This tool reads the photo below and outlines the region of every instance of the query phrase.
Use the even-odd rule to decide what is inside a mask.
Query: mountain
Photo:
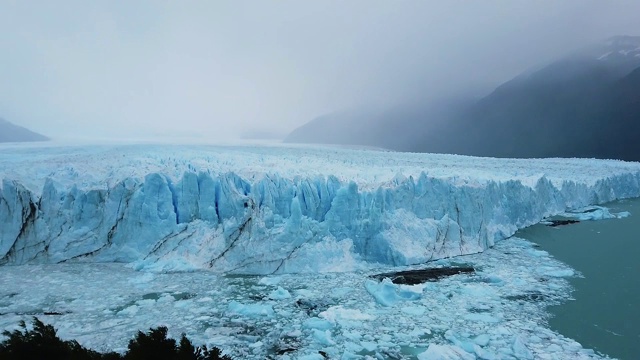
[[[37,133],[31,131],[23,127],[18,126],[11,123],[1,118],[0,119],[0,143],[5,142],[19,142],[42,141],[46,141],[50,139]]]
[[[503,157],[580,157],[613,158],[627,160],[640,160],[640,145],[627,135],[637,126],[640,115],[638,104],[640,100],[640,83],[637,75],[640,68],[640,37],[615,37],[604,42],[581,50],[540,69],[517,77],[499,87],[492,93],[464,111],[462,116],[451,119],[447,127],[440,132],[432,133],[423,141],[414,141],[411,150],[418,151],[454,153],[469,155]]]
[[[403,151],[446,153],[499,157],[586,157],[640,160],[640,143],[632,138],[640,121],[640,84],[638,80],[640,68],[640,37],[617,36],[574,52],[541,68],[530,70],[501,85],[488,95],[478,101],[447,104],[438,109],[432,104],[408,107],[404,105],[385,111],[381,111],[365,119],[348,114],[333,114],[316,119],[292,132],[285,140],[292,142],[347,142],[385,147]],[[345,129],[349,130],[348,134],[341,133]]]
[[[423,103],[414,102],[401,104],[388,108],[357,108],[323,115],[301,126],[293,131],[284,139],[284,143],[314,143],[369,146],[380,147],[402,151],[409,151],[418,139],[424,138],[428,133],[436,131],[444,125],[441,120],[450,118],[459,114],[459,110],[467,107],[473,102],[465,97],[446,101],[431,101]]]

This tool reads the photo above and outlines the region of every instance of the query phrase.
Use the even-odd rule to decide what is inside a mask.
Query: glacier
[[[78,262],[125,262],[140,270],[173,271],[204,269],[224,273],[253,274],[307,273],[352,271],[373,264],[396,266],[418,264],[455,256],[482,252],[524,227],[540,222],[546,217],[623,198],[640,197],[640,164],[610,160],[576,159],[536,159],[528,160],[477,158],[451,155],[393,153],[383,151],[294,146],[224,146],[124,145],[76,146],[3,146],[0,150],[0,265]]]
[[[597,359],[608,358],[548,328],[548,307],[571,300],[570,278],[582,275],[528,241],[511,236],[517,229],[554,217],[595,220],[628,216],[598,205],[615,199],[639,197],[640,163],[586,159],[496,159],[308,146],[221,146],[131,145],[67,146],[50,145],[0,145],[0,263],[4,265],[0,273],[0,330],[13,330],[18,322],[36,316],[57,328],[62,339],[77,339],[83,346],[102,351],[123,351],[136,331],[165,324],[174,338],[183,332],[196,343],[219,347],[235,358],[258,359],[414,359],[452,358],[506,359]],[[429,267],[469,266],[476,270],[417,285],[397,285],[388,280],[374,281],[383,266],[385,272],[424,269],[426,261]]]

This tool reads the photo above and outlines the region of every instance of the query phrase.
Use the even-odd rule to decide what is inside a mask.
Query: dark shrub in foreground
[[[116,353],[109,353],[103,354],[83,347],[76,340],[64,341],[58,338],[54,327],[43,323],[38,319],[34,317],[32,330],[28,330],[24,321],[19,324],[21,329],[12,332],[6,331],[2,334],[8,338],[0,343],[0,360],[99,360],[185,360],[231,360],[230,356],[223,356],[219,348],[195,347],[187,337],[183,334],[178,345],[174,339],[167,338],[167,327],[152,328],[147,334],[139,331],[134,339],[130,340],[128,346],[128,351],[123,355]]]
[[[146,333],[139,331],[135,338],[129,341],[128,350],[124,357],[125,360],[154,360],[158,359],[177,360],[232,360],[229,356],[222,356],[220,350],[216,347],[209,350],[206,346],[198,347],[194,347],[190,340],[183,334],[178,345],[174,339],[167,338],[168,329],[165,327],[158,327]]]

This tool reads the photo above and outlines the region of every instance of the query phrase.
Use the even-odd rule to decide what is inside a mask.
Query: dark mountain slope
[[[11,123],[1,118],[0,119],[0,142],[17,142],[40,141],[44,141],[49,140],[47,137],[31,131],[23,127],[18,126]]]
[[[633,134],[638,134],[640,86],[638,82],[640,63],[640,37],[619,36],[579,50],[544,67],[524,73],[500,86],[487,96],[476,102],[434,105],[430,104],[399,105],[395,108],[377,112],[364,110],[331,114],[316,119],[295,130],[284,141],[350,144],[378,146],[404,151],[432,152],[501,157],[586,157],[640,160]]]
[[[457,99],[444,102],[412,103],[406,103],[385,109],[356,109],[328,114],[319,117],[294,130],[283,141],[290,143],[315,143],[372,146],[404,151],[412,150],[416,143],[426,138],[427,134],[437,132],[446,124],[445,120],[460,115],[460,110],[468,107],[473,101],[466,99]]]
[[[636,69],[640,65],[640,37],[629,43],[625,36],[623,44],[610,40],[610,47],[583,50],[533,73],[521,76],[499,87],[491,94],[466,110],[463,116],[451,119],[448,126],[440,132],[430,134],[424,142],[416,142],[411,150],[499,157],[589,157],[640,160],[640,153],[632,151],[635,141],[619,143],[625,139],[627,129],[640,121],[640,114],[637,110],[637,101],[640,96]],[[597,53],[607,50],[604,56]]]
[[[639,67],[605,91],[599,113],[593,114],[594,123],[599,126],[594,129],[596,150],[598,155],[602,154],[602,157],[640,161],[640,67]]]

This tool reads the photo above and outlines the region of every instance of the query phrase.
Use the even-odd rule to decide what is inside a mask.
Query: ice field
[[[640,195],[640,164],[609,160],[577,159],[501,159],[334,148],[281,146],[237,147],[154,145],[49,146],[1,145],[0,156],[0,329],[14,329],[19,321],[35,315],[59,328],[60,337],[77,339],[81,344],[100,350],[123,350],[135,331],[166,324],[175,338],[184,332],[195,342],[218,346],[237,359],[583,359],[602,357],[548,328],[546,307],[571,299],[571,289],[566,278],[580,275],[528,241],[510,237],[518,230],[556,215],[583,221],[634,216],[595,205]],[[476,272],[450,276],[435,282],[409,286],[374,280],[371,275],[388,271],[461,265],[472,266]]]
[[[137,330],[160,325],[167,325],[171,335],[177,337],[184,331],[194,342],[219,346],[236,359],[322,359],[321,350],[332,359],[580,359],[601,358],[598,354],[547,328],[545,307],[569,299],[571,290],[565,277],[578,275],[529,242],[512,237],[482,253],[433,262],[430,266],[465,264],[475,267],[476,274],[462,274],[421,285],[407,286],[375,281],[369,278],[373,270],[343,273],[311,274],[291,274],[264,276],[224,276],[205,271],[170,273],[138,272],[123,264],[72,264],[4,266],[0,272],[0,329],[14,329],[19,320],[35,315],[58,328],[61,337],[77,339],[82,344],[96,349],[123,350]],[[59,314],[43,316],[44,312]],[[384,300],[384,306],[376,297]]]

